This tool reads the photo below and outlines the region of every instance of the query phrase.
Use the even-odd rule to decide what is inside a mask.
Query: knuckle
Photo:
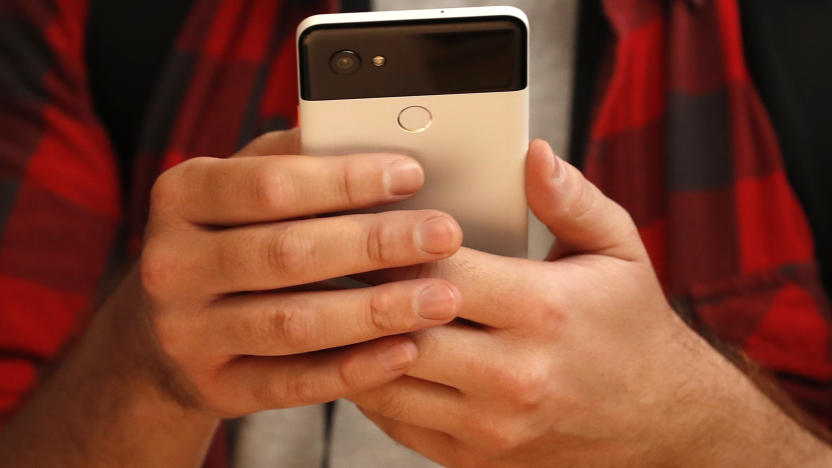
[[[320,398],[320,383],[315,380],[307,374],[299,373],[287,381],[287,394],[290,397],[292,406],[317,403]]]
[[[556,339],[558,335],[552,336],[552,333],[557,334],[558,331],[563,329],[567,319],[567,315],[562,306],[563,301],[554,293],[550,293],[544,298],[539,306],[535,315],[539,318],[539,323],[543,325],[542,330],[552,338]]]
[[[179,177],[174,168],[167,171],[160,175],[155,181],[150,191],[150,220],[154,219],[158,214],[169,213],[175,213],[181,197],[181,185]]]
[[[155,180],[150,192],[150,208],[151,216],[159,212],[176,214],[178,206],[183,203],[187,203],[186,196],[188,187],[193,186],[194,172],[216,162],[217,158],[205,157],[196,157],[185,161],[165,171]]]
[[[267,380],[263,383],[258,384],[254,382],[249,388],[249,393],[251,401],[254,407],[260,410],[283,405],[275,405],[275,393],[271,386],[266,382],[270,382]]]
[[[237,413],[247,413],[256,410],[274,409],[292,406],[295,402],[295,394],[290,392],[296,390],[290,385],[293,379],[282,379],[279,381],[274,378],[267,378],[253,382],[248,387],[248,398],[242,399],[247,402],[241,406],[243,410]],[[229,403],[226,398],[216,404],[220,405]]]
[[[522,410],[529,410],[537,407],[545,401],[549,385],[548,378],[548,370],[542,365],[530,363],[522,366],[515,366],[501,371],[496,376],[498,384],[504,391],[508,401],[514,406]]]
[[[282,170],[276,165],[269,164],[260,170],[254,172],[252,176],[251,187],[255,202],[258,206],[271,211],[276,211],[286,206],[291,206],[292,202],[292,190],[290,178],[286,176]]]
[[[468,428],[469,432],[480,447],[480,454],[489,458],[497,457],[516,450],[529,442],[533,439],[533,435],[523,417],[513,413],[508,416],[493,416],[489,418],[480,418],[472,422],[472,426]]]
[[[303,348],[308,344],[309,336],[309,330],[307,325],[304,320],[304,315],[290,306],[279,311],[275,316],[275,327],[276,329],[274,334],[287,348],[291,350]]]
[[[350,161],[342,165],[341,171],[337,173],[336,182],[333,186],[338,190],[338,195],[349,205],[353,205],[359,203],[361,198],[360,187],[361,175],[358,170],[358,166]]]
[[[524,377],[520,379],[515,390],[515,399],[524,409],[533,409],[538,407],[545,401],[549,384],[548,379],[548,373],[540,366],[534,366],[525,373]]]
[[[512,418],[507,421],[503,421],[499,427],[491,431],[491,445],[500,452],[511,452],[527,444],[531,438],[525,424],[521,418]]]
[[[171,292],[171,288],[177,284],[175,280],[177,273],[176,263],[174,255],[169,255],[169,251],[155,243],[151,243],[146,246],[141,255],[139,267],[139,278],[143,291],[150,297],[154,299],[160,299],[166,296]]]
[[[410,328],[415,325],[415,318],[408,308],[391,307],[391,301],[386,291],[375,291],[369,301],[369,311],[370,321],[373,332],[387,334]]]
[[[150,191],[150,199],[152,204],[166,204],[178,198],[179,190],[181,186],[180,182],[181,178],[181,173],[186,170],[186,166],[190,164],[194,164],[191,159],[179,165],[167,170],[157,177]]]
[[[283,274],[289,277],[296,276],[303,272],[308,263],[309,253],[309,248],[307,243],[301,234],[297,232],[296,228],[288,226],[272,236],[266,244],[266,253],[265,257],[268,263],[268,268],[272,271]]]
[[[362,374],[361,369],[362,365],[358,356],[352,354],[347,356],[339,363],[337,376],[338,382],[338,387],[346,394],[354,393],[362,389],[362,383],[360,377]]]
[[[508,427],[504,427],[497,431],[492,431],[487,439],[489,445],[493,451],[499,452],[508,452],[514,450],[519,444],[513,432]]]
[[[388,310],[386,306],[386,302],[380,293],[374,293],[370,299],[369,304],[369,313],[372,326],[375,331],[388,332],[392,330],[393,326]]]
[[[381,266],[390,264],[394,257],[394,247],[392,240],[392,232],[391,223],[381,222],[377,222],[369,228],[366,237],[366,256],[373,265]]]

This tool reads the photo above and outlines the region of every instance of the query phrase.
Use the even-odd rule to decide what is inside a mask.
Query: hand
[[[318,214],[355,209],[407,198],[421,187],[424,175],[416,162],[401,155],[373,154],[330,157],[273,156],[298,152],[297,132],[267,134],[230,159],[195,158],[164,172],[154,186],[144,249],[136,276],[147,322],[165,368],[169,390],[185,403],[224,418],[266,409],[303,405],[331,400],[393,380],[404,372],[416,358],[416,346],[403,333],[443,324],[453,319],[461,295],[453,285],[442,279],[415,279],[362,289],[322,291],[294,287],[349,274],[439,260],[453,254],[461,244],[461,230],[451,217],[436,211],[394,212],[314,218]]]
[[[723,441],[736,442],[735,422],[765,416],[760,426],[775,424],[793,428],[746,380],[677,318],[666,301],[634,224],[626,212],[584,179],[577,169],[556,158],[544,141],[532,142],[527,161],[527,196],[532,209],[558,239],[545,262],[500,257],[463,248],[454,257],[433,264],[393,270],[374,277],[377,281],[430,277],[445,278],[459,287],[464,300],[458,316],[477,323],[457,323],[412,334],[420,350],[418,360],[401,379],[350,397],[366,415],[396,440],[447,466],[531,467],[535,466],[715,466],[714,449]],[[749,461],[747,450],[738,454],[733,466]],[[752,436],[737,445],[755,440]]]

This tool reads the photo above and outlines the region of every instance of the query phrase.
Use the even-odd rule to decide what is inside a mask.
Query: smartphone
[[[528,145],[528,25],[524,12],[512,6],[315,15],[302,21],[297,30],[300,129],[303,154],[326,155],[364,152],[394,152],[408,155],[419,161],[425,172],[425,185],[420,192],[408,200],[378,208],[385,210],[439,209],[456,218],[463,231],[463,246],[506,256],[527,257],[528,214],[524,185],[524,163]]]

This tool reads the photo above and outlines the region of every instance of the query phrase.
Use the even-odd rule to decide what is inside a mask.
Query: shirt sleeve
[[[86,2],[73,0],[0,0],[0,425],[7,420],[37,383],[39,376],[83,323],[91,300],[106,269],[121,217],[120,189],[116,162],[106,135],[93,110],[84,59],[84,29],[87,12]]]

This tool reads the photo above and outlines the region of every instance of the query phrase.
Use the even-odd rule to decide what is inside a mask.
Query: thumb
[[[641,257],[644,252],[637,230],[629,214],[619,205],[607,197],[574,167],[556,156],[547,142],[537,139],[530,144],[526,165],[526,192],[529,205],[533,212],[549,229],[556,236],[557,245],[553,252],[590,252],[613,256],[629,260]]]

